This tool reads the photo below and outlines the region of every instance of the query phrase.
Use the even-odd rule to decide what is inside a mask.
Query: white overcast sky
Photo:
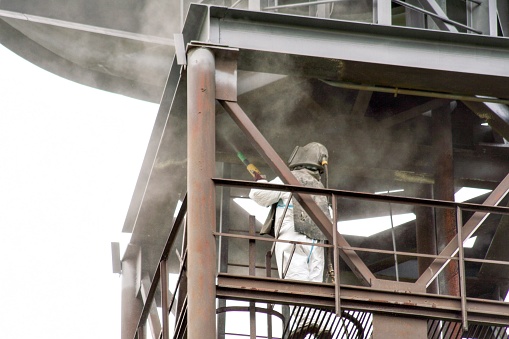
[[[150,136],[157,111],[157,105],[101,91],[72,82],[45,71],[21,58],[0,45],[0,228],[0,257],[1,263],[0,298],[2,338],[17,339],[120,338],[120,275],[112,273],[110,242],[119,240],[121,230]]]

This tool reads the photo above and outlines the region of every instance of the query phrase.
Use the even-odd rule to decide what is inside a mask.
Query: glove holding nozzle
[[[249,162],[242,152],[238,151],[237,154],[238,158],[245,164],[247,169],[256,181],[261,180],[265,180],[266,178],[265,176],[261,174],[261,173],[256,166]]]

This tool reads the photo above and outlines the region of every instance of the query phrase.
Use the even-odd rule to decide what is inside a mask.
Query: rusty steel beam
[[[196,48],[188,52],[187,91],[187,152],[188,156],[187,175],[188,201],[188,263],[187,267],[188,285],[188,318],[194,320],[188,324],[188,338],[212,339],[216,338],[215,299],[216,254],[215,239],[212,233],[215,229],[215,187],[211,179],[214,175],[215,169],[215,64],[214,55],[211,50],[204,48]]]
[[[450,260],[437,258],[418,279],[415,283],[429,285],[438,275],[444,268]],[[489,215],[489,213],[483,212],[475,212],[469,220],[465,224],[462,229],[462,240],[464,241],[470,237],[481,225]],[[503,198],[509,193],[509,173],[495,190],[488,196],[483,205],[492,206],[498,205]],[[441,256],[452,257],[458,252],[458,240],[456,235],[446,246],[439,255]]]
[[[379,314],[391,314],[397,316],[403,316],[451,321],[461,321],[461,301],[459,297],[411,292],[407,290],[398,290],[396,283],[392,290],[384,290],[366,287],[349,285],[341,285],[341,304],[343,309],[371,312]],[[266,302],[277,304],[288,304],[315,307],[325,307],[333,310],[335,305],[335,288],[333,284],[293,281],[270,278],[241,276],[226,274],[219,274],[216,292],[218,298],[249,301]],[[468,321],[478,323],[496,326],[509,326],[509,303],[471,298],[467,298],[468,306]]]
[[[253,145],[268,164],[282,180],[285,184],[301,186],[300,183],[291,172],[286,164],[280,157],[247,116],[240,106],[236,102],[224,101],[220,101],[221,104],[244,133],[250,140]],[[313,200],[310,195],[295,193],[295,197],[299,202],[308,214],[326,236],[332,243],[332,233],[333,229],[331,221],[323,212]],[[341,250],[341,256],[359,279],[366,285],[371,285],[371,281],[376,279],[374,275],[355,252],[350,250]],[[347,247],[349,245],[345,238],[338,234],[337,241],[338,245]]]
[[[454,167],[453,154],[452,131],[451,113],[457,106],[457,102],[453,101],[433,110],[432,111],[432,145],[434,153],[433,161],[434,165],[434,176],[435,182],[433,186],[433,198],[448,201],[454,201]],[[456,225],[455,210],[449,209],[435,209],[435,225],[437,240],[437,248],[439,252],[443,250],[448,243],[456,236]],[[444,271],[444,276],[438,279],[439,289],[440,293],[459,296],[458,264],[454,262],[448,265]]]

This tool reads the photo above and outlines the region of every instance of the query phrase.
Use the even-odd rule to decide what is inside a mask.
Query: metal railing
[[[220,178],[213,178],[215,185],[236,187],[266,189],[307,194],[331,195],[333,202],[334,220],[337,224],[337,197],[389,203],[455,209],[457,217],[456,249],[449,255],[437,255],[391,250],[387,250],[340,245],[333,239],[332,244],[314,244],[331,248],[335,251],[334,259],[335,275],[335,307],[312,309],[315,318],[319,317],[321,322],[327,322],[334,338],[347,338],[346,333],[361,333],[361,326],[363,336],[372,331],[371,322],[366,320],[370,313],[360,312],[356,318],[351,315],[356,310],[344,310],[341,305],[340,272],[338,265],[339,251],[350,251],[435,259],[434,264],[441,270],[450,262],[459,262],[459,270],[461,309],[461,323],[438,323],[434,320],[430,320],[429,333],[430,338],[438,337],[433,333],[443,333],[459,326],[461,327],[458,333],[502,333],[506,327],[475,323],[469,327],[468,302],[466,295],[466,279],[464,263],[471,262],[504,265],[509,265],[508,261],[465,258],[463,251],[463,241],[475,231],[479,226],[465,230],[461,216],[463,211],[472,211],[476,213],[509,215],[509,208],[496,206],[492,206],[389,195],[384,195],[329,189],[324,189],[285,185],[278,185]],[[167,264],[171,250],[174,246],[178,234],[184,224],[187,207],[187,197],[185,197],[171,228],[166,244],[161,254],[159,264],[145,299],[144,306],[137,326],[136,339],[145,338],[145,330],[151,307],[158,290],[161,290],[162,327],[160,333],[151,333],[154,338],[170,339],[170,326],[168,317],[172,311],[175,315],[173,338],[185,338],[187,322],[187,307],[185,287],[181,290],[185,275],[186,251],[179,256],[180,268],[176,284],[173,291],[169,294]],[[214,232],[215,237],[227,237],[247,240],[252,249],[257,242],[284,242],[285,240],[259,236],[253,230],[254,220],[250,218],[251,231],[247,235],[230,233]],[[293,315],[286,319],[285,336],[295,330],[290,319],[303,314],[303,310],[310,307],[297,306],[292,309]],[[251,253],[248,265],[250,275],[255,275],[256,261],[255,256]],[[267,273],[271,271],[270,260],[265,268]],[[348,331],[342,330],[347,325],[351,327]],[[476,334],[480,338],[489,338],[481,334]],[[264,312],[271,310],[269,303]],[[498,194],[507,195],[507,187],[504,192]],[[335,315],[334,320],[330,320],[331,315]],[[219,312],[228,311],[226,307]],[[363,325],[354,325],[360,321]],[[251,309],[256,309],[253,303]],[[437,275],[430,279],[436,279]]]
[[[349,251],[393,254],[395,259],[399,255],[412,257],[431,258],[435,260],[432,264],[434,275],[428,280],[420,278],[416,283],[425,283],[427,287],[450,262],[457,262],[459,270],[458,278],[460,287],[461,309],[461,322],[463,331],[468,331],[468,322],[466,286],[465,262],[476,262],[505,265],[509,265],[506,261],[465,258],[464,253],[463,243],[481,225],[466,225],[465,230],[462,218],[463,211],[472,211],[476,213],[509,215],[509,208],[505,207],[453,202],[428,199],[366,193],[329,189],[312,188],[299,186],[281,185],[266,183],[255,183],[248,181],[214,178],[213,180],[216,185],[253,188],[321,195],[328,195],[332,196],[333,220],[333,225],[337,225],[337,197],[367,200],[373,201],[448,209],[453,209],[456,213],[456,249],[452,249],[454,245],[454,238],[446,249],[451,255],[437,255],[407,252],[370,249],[348,246],[340,246],[336,240],[337,230],[333,230],[333,245],[320,244],[319,246],[332,247],[334,252],[335,281],[340,282],[338,265],[339,251]],[[250,240],[279,242],[283,240],[242,235],[216,233],[216,236],[225,236],[249,239]],[[341,315],[340,292],[340,284],[336,282],[335,287],[336,302],[335,311],[337,315]],[[500,196],[499,201],[506,195],[509,187],[502,186],[496,194]],[[509,179],[505,178],[504,184]]]
[[[417,6],[411,4],[401,0],[391,0],[387,4],[393,3],[411,10],[441,21],[442,22],[453,26],[459,28],[472,32],[479,34],[483,34],[483,32],[479,30],[451,19],[446,16],[440,15]],[[326,5],[328,4],[333,5],[334,3],[347,2],[344,0],[315,0],[317,1],[301,2],[297,2],[289,4],[284,4],[280,5],[276,3],[276,4],[270,6],[262,7],[261,10],[264,11],[276,11],[281,10],[315,6],[320,5]],[[243,0],[237,0],[232,4],[231,8],[237,7]],[[468,0],[475,3],[480,4],[477,0]],[[376,4],[376,0],[372,1]]]

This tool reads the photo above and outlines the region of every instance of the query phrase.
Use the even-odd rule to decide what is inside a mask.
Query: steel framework
[[[246,308],[252,315],[257,309],[255,303],[323,308],[340,316],[343,309],[372,314],[373,338],[384,338],[395,333],[412,333],[413,338],[434,337],[437,326],[443,330],[450,325],[431,325],[433,321],[452,322],[453,337],[469,332],[469,326],[504,327],[509,325],[509,305],[503,302],[467,297],[465,262],[477,260],[465,258],[463,244],[491,214],[509,215],[509,208],[498,206],[509,191],[509,176],[504,177],[483,204],[458,203],[443,200],[372,194],[333,189],[314,189],[301,187],[276,151],[237,101],[237,70],[276,73],[323,78],[332,84],[357,83],[391,87],[397,92],[401,87],[433,95],[439,91],[451,99],[460,94],[461,100],[477,102],[482,95],[502,106],[507,99],[504,89],[508,86],[509,76],[504,67],[507,62],[509,42],[492,37],[456,34],[367,25],[229,9],[220,7],[192,5],[182,35],[175,39],[178,59],[174,60],[162,100],[159,120],[166,118],[154,133],[162,144],[168,124],[168,116],[185,107],[187,112],[187,196],[174,222],[145,299],[135,332],[124,337],[143,337],[155,295],[160,289],[163,320],[162,327],[152,326],[153,338],[170,338],[168,318],[172,312],[175,317],[174,338],[216,338],[216,300],[240,300],[252,303]],[[328,238],[335,253],[335,284],[298,282],[256,276],[256,258],[249,260],[249,275],[226,274],[216,269],[219,257],[215,239],[235,238],[248,240],[250,244],[277,240],[216,230],[216,190],[220,187],[240,187],[290,191]],[[436,255],[410,252],[369,249],[352,246],[311,199],[310,193],[331,196],[337,210],[337,199],[342,198],[439,208],[451,211],[456,218],[453,227],[456,233]],[[271,170],[283,180],[285,185],[257,183],[215,177],[216,160],[216,112],[221,107],[225,110]],[[433,262],[413,281],[395,281],[375,275],[361,257],[360,252],[431,258]],[[439,295],[425,291],[451,261],[458,265],[459,295]],[[184,227],[182,253],[179,257],[178,282],[170,295],[168,284],[168,258],[175,246],[176,234]],[[487,117],[494,117],[501,131],[507,130],[504,111],[492,105]],[[359,284],[343,284],[339,266],[340,260],[352,271]],[[508,265],[506,261],[478,260],[485,263]],[[461,220],[466,210],[474,212],[465,223]],[[269,305],[263,313],[273,312]],[[424,61],[416,56],[429,55]],[[187,97],[187,104],[183,105],[182,97]],[[256,63],[258,58],[269,62]],[[220,313],[229,308],[222,305]],[[251,339],[257,335],[251,331]]]

